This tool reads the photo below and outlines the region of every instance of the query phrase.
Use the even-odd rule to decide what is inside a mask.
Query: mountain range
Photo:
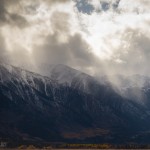
[[[30,71],[2,63],[0,63],[0,138],[6,138],[15,141],[21,140],[20,141],[56,142],[87,143],[127,143],[131,142],[144,144],[150,142],[150,78],[144,76],[138,75],[126,77],[120,75],[115,77],[118,81],[116,86],[107,77],[103,77],[101,81],[89,75],[64,65],[57,65],[41,66],[39,70],[34,70]]]

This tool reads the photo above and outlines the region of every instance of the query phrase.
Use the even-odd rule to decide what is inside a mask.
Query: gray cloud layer
[[[85,72],[93,74],[97,76],[104,73],[113,74],[117,73],[132,74],[136,73],[147,74],[149,75],[149,68],[150,44],[149,23],[150,15],[149,8],[150,4],[149,0],[138,0],[133,2],[132,0],[95,0],[91,1],[87,0],[35,0],[34,2],[29,0],[0,0],[0,59],[2,60],[11,61],[16,64],[20,65],[20,64],[28,62],[36,64],[43,63],[53,64],[56,63],[65,64],[80,69]]]
[[[28,26],[28,23],[26,19],[20,14],[17,13],[19,12],[9,12],[9,9],[7,8],[12,7],[21,7],[19,6],[20,2],[19,0],[12,0],[14,1],[9,0],[5,1],[7,0],[1,0],[0,3],[0,23],[1,25],[5,25],[8,24],[8,25],[21,27],[21,28],[26,26],[27,24]]]

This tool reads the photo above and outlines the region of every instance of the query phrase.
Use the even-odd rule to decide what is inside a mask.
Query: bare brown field
[[[83,139],[92,137],[99,136],[108,135],[110,133],[109,130],[101,129],[102,128],[97,128],[95,129],[85,129],[78,132],[67,132],[63,133],[63,137],[67,138],[68,139],[76,138]]]

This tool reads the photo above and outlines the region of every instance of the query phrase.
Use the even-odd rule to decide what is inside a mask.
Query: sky
[[[149,28],[150,26],[150,0],[33,0],[35,1],[27,0],[0,0],[0,61],[4,61],[18,66],[24,64],[38,65],[42,63],[47,64],[64,64],[82,71],[95,76],[99,76],[105,74],[123,74],[127,75],[136,74],[150,75],[149,67],[150,65],[150,32]]]

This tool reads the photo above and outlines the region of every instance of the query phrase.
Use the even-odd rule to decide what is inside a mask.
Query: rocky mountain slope
[[[0,66],[0,137],[16,140],[26,140],[60,142],[76,142],[99,143],[103,142],[118,143],[123,143],[131,141],[136,142],[149,142],[149,138],[150,122],[150,107],[145,103],[141,104],[131,99],[122,96],[115,91],[110,84],[107,85],[101,84],[95,79],[88,75],[72,69],[68,67],[59,65],[54,67],[51,75],[44,76],[15,67],[1,63]],[[144,94],[148,97],[149,93]],[[66,80],[69,79],[69,82]]]

